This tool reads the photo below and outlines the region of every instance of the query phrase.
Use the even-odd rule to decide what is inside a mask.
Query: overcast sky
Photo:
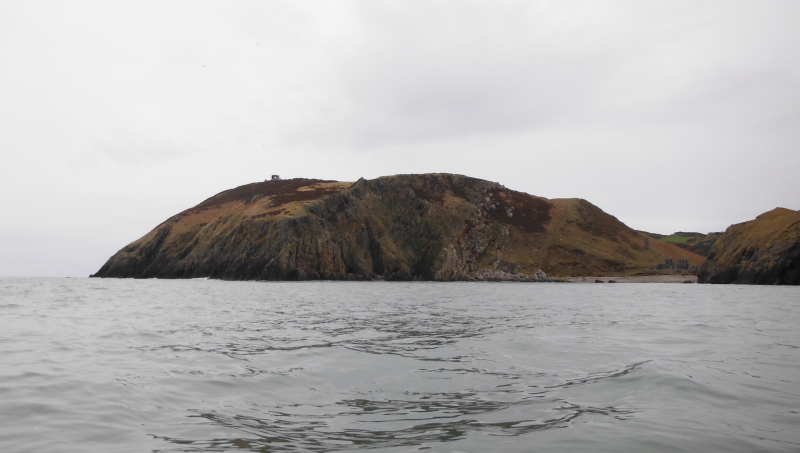
[[[434,1],[76,1],[0,1],[0,276],[85,276],[98,270],[107,258],[172,215],[226,189],[268,178],[271,174],[347,181],[403,173],[448,172],[499,182],[509,188],[549,198],[583,197],[633,228],[666,234],[676,231],[719,231],[776,207],[800,209],[800,1]]]

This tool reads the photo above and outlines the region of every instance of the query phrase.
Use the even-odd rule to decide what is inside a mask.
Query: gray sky
[[[510,188],[549,198],[583,197],[632,227],[653,232],[718,231],[778,206],[800,210],[800,2],[796,1],[431,1],[135,1],[0,1],[0,276],[85,276],[97,270],[109,256],[172,215],[226,189],[277,175],[344,180],[404,173],[449,172],[496,181]]]

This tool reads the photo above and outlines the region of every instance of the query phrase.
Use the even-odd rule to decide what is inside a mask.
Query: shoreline
[[[570,277],[562,278],[563,281],[575,283],[599,283],[598,280],[604,283],[688,283],[697,283],[698,279],[696,275],[653,275],[649,276],[636,276],[604,277]]]

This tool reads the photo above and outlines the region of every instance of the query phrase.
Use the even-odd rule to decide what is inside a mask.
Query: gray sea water
[[[322,282],[291,283],[86,279],[0,279],[0,452],[217,452],[344,451],[417,452],[800,452],[800,288],[663,284],[456,283]]]

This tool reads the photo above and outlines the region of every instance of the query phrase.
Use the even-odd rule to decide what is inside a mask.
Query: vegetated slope
[[[730,226],[726,231],[714,244],[708,257],[707,263],[703,265],[697,279],[703,283],[781,284],[788,285],[800,285],[800,212],[782,208],[777,208],[759,216],[754,220]]]
[[[551,276],[624,275],[651,268],[666,258],[687,258],[697,266],[704,258],[667,243],[654,244],[653,250],[644,250],[644,236],[583,199],[545,199],[505,188],[497,183],[451,174],[389,176],[352,183],[301,179],[255,183],[225,191],[171,218],[111,257],[94,276],[100,277],[169,278],[206,277],[235,280],[367,279],[484,280],[540,280],[540,268]]]
[[[681,232],[679,231],[667,236],[659,236],[657,239],[663,242],[671,243],[685,249],[702,256],[708,256],[714,243],[723,233],[719,232],[713,232],[706,234],[695,232]]]

